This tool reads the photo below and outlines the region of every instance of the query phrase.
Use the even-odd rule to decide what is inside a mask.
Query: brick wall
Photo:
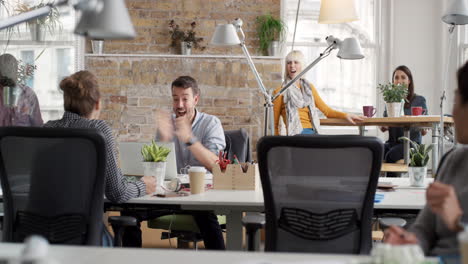
[[[263,133],[263,97],[259,91],[257,83],[244,57],[218,57],[212,56],[200,57],[162,56],[87,56],[86,61],[87,69],[93,72],[98,76],[103,100],[103,110],[100,116],[110,123],[119,141],[148,141],[155,137],[156,129],[154,117],[156,109],[164,108],[170,110],[172,106],[170,85],[173,80],[181,75],[190,75],[198,80],[201,91],[201,100],[198,108],[202,111],[219,117],[225,130],[244,128],[248,131],[252,139],[252,151],[258,139]],[[266,87],[278,87],[281,82],[281,64],[278,58],[261,57],[254,60]]]
[[[198,80],[202,93],[199,105],[200,110],[220,117],[225,130],[246,128],[249,133],[253,151],[259,137],[263,134],[263,96],[259,93],[256,81],[239,47],[225,48],[214,47],[207,45],[217,24],[225,24],[240,16],[244,22],[243,29],[246,35],[246,43],[251,54],[256,56],[258,47],[255,19],[259,15],[270,13],[279,17],[280,11],[280,0],[259,0],[255,1],[237,0],[127,0],[126,3],[137,33],[137,38],[129,41],[106,41],[104,51],[107,55],[101,56],[87,55],[85,61],[85,68],[95,73],[99,79],[103,100],[102,118],[110,123],[119,141],[147,141],[154,138],[156,130],[154,116],[156,109],[162,108],[171,109],[170,84],[179,75],[189,75]],[[179,56],[177,50],[170,47],[170,36],[168,24],[172,18],[183,29],[188,29],[192,20],[197,22],[196,33],[205,39],[202,44],[208,47],[204,51],[191,50],[197,56]],[[281,83],[281,59],[268,57],[257,57],[254,61],[267,88],[277,88]],[[87,51],[91,50],[88,42]]]
[[[178,49],[170,47],[171,42],[168,24],[171,19],[183,29],[188,30],[194,20],[197,24],[195,31],[198,37],[204,37],[202,45],[207,47],[204,51],[196,50],[192,50],[192,54],[242,54],[241,49],[234,49],[219,47],[215,47],[208,45],[217,24],[226,24],[239,17],[244,21],[243,30],[246,36],[246,43],[251,53],[256,55],[258,46],[258,40],[255,21],[256,17],[263,14],[270,13],[278,17],[280,16],[280,0],[187,0],[127,0],[126,3],[128,9],[137,34],[136,39],[129,41],[106,41],[105,50],[106,53],[137,54],[172,54],[179,53]],[[86,50],[90,51],[89,44]]]

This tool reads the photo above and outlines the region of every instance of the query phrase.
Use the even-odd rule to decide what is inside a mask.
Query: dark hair
[[[407,101],[404,106],[405,108],[409,108],[413,99],[415,98],[414,85],[413,77],[411,72],[408,67],[404,65],[399,65],[401,66],[396,67],[392,75],[392,83],[396,72],[397,71],[403,71],[408,77],[410,82],[408,86],[408,90]]]
[[[194,96],[199,95],[200,95],[200,90],[195,79],[189,76],[181,76],[174,80],[171,85],[171,89],[174,87],[178,87],[186,89],[191,88],[193,88],[192,89]]]
[[[466,104],[468,101],[468,62],[458,69],[457,73],[458,91],[462,104]]]
[[[75,73],[70,76],[63,79],[60,83],[60,88],[64,93],[64,107],[66,111],[72,112],[84,117],[88,117],[92,112],[98,102],[100,98],[100,94],[97,79],[91,72],[87,71],[80,71]]]

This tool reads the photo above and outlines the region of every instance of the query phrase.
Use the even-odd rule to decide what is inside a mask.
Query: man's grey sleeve
[[[409,231],[414,232],[419,241],[419,243],[425,254],[427,255],[433,247],[436,240],[435,228],[435,216],[427,205],[421,210],[412,226],[410,227]]]
[[[204,138],[198,140],[202,141],[201,142],[203,146],[204,146],[212,152],[217,155],[218,154],[220,150],[224,150],[226,146],[225,139],[224,131],[221,124],[220,120],[216,117],[214,117],[212,121],[208,124]]]

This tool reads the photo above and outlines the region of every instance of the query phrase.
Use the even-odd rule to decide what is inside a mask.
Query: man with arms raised
[[[217,161],[217,153],[225,148],[225,141],[224,132],[220,120],[216,117],[199,111],[195,108],[200,99],[200,90],[195,79],[189,76],[180,76],[171,84],[173,108],[173,115],[165,111],[159,111],[157,115],[158,134],[157,141],[173,141],[175,144],[177,167],[178,171],[187,166],[203,166],[210,170]],[[216,216],[213,212],[201,212],[192,213],[199,228],[207,249],[224,249],[225,247],[221,229]],[[134,232],[126,231],[124,237],[124,245],[131,246],[141,246],[141,232],[139,228]],[[157,212],[148,212],[135,214],[131,214],[141,221],[158,217],[168,213],[162,213]],[[138,244],[130,243],[126,243],[133,240]]]

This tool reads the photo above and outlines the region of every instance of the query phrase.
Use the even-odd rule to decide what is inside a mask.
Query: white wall
[[[415,86],[415,92],[422,95],[426,98],[429,110],[429,114],[440,114],[439,107],[440,97],[444,81],[443,79],[448,55],[448,26],[441,21],[441,17],[445,9],[447,0],[390,0],[393,6],[393,11],[390,15],[390,36],[387,36],[392,46],[388,51],[390,60],[389,58],[390,71],[399,65],[403,64],[408,66],[411,70],[413,74]],[[457,55],[457,37],[455,36],[453,42],[452,55],[450,61],[450,67],[448,75],[449,79],[447,92],[449,96],[446,102],[445,113],[451,113],[451,108],[453,105],[453,92],[455,87],[455,72],[458,67],[459,63]],[[389,72],[386,81],[389,81],[391,77],[391,72]]]

